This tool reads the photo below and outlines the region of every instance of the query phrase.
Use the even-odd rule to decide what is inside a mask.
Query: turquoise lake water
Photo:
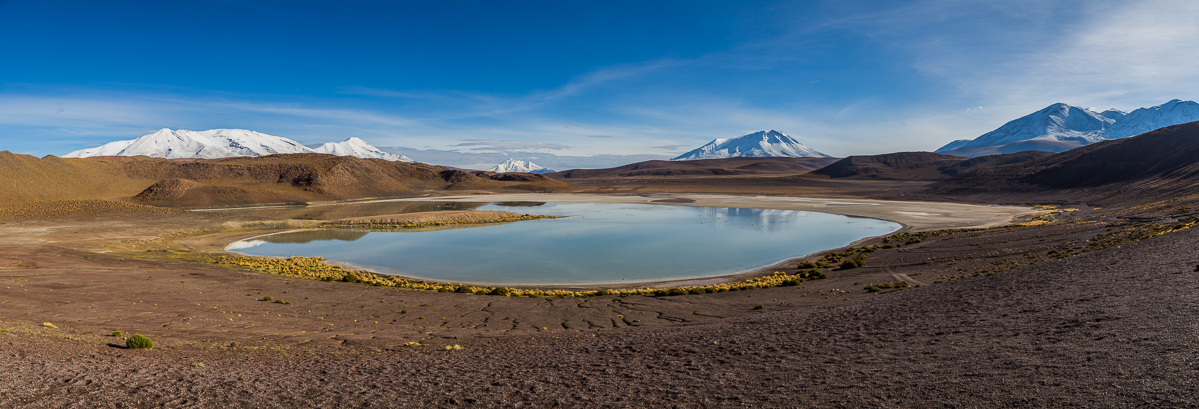
[[[902,227],[897,223],[873,219],[804,211],[623,204],[574,203],[548,203],[535,206],[481,205],[477,210],[500,210],[526,214],[573,215],[567,218],[535,220],[460,229],[410,232],[372,232],[364,230],[319,230],[281,233],[232,244],[228,250],[257,256],[320,256],[390,274],[444,282],[507,285],[569,285],[622,283],[720,276],[763,267],[783,260],[846,245],[863,238],[891,233]]]

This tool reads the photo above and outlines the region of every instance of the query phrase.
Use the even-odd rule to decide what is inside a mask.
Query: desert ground
[[[612,180],[571,181],[566,187],[538,178],[535,189],[562,189],[548,194],[527,193],[531,182],[435,170],[427,174],[457,180],[446,187],[405,198],[355,202],[379,206],[381,213],[356,221],[313,188],[272,187],[290,195],[319,198],[328,204],[277,217],[221,209],[201,212],[142,204],[128,196],[20,201],[0,207],[0,407],[355,407],[498,406],[863,407],[1196,406],[1199,386],[1194,355],[1199,313],[1199,259],[1195,255],[1198,193],[1136,195],[1120,190],[965,194],[927,193],[938,181],[832,180],[781,175],[701,176],[620,176]],[[801,284],[711,292],[713,282],[647,283],[661,294],[517,297],[428,291],[284,275],[217,262],[227,244],[246,237],[340,221],[364,223],[399,219],[392,207],[423,211],[408,222],[490,220],[490,216],[422,204],[428,201],[577,201],[772,208],[830,212],[898,221],[903,231],[792,260],[761,270],[717,279],[732,284],[777,271],[790,276],[819,267],[827,278],[810,277]],[[182,198],[188,203],[210,203],[218,182],[156,182],[144,179],[156,203]],[[144,334],[155,341],[153,350],[125,349],[128,334]],[[869,252],[863,267],[837,265],[842,258]],[[669,181],[660,188],[648,184],[629,180]]]
[[[534,299],[414,291],[305,280],[136,256],[141,248],[103,250],[101,242],[70,242],[63,237],[104,236],[103,242],[131,246],[145,234],[178,232],[179,225],[222,222],[221,216],[120,214],[83,217],[70,222],[27,221],[4,224],[4,354],[0,382],[6,386],[0,404],[9,407],[167,407],[245,405],[260,407],[337,406],[782,406],[856,407],[1005,406],[1196,406],[1194,358],[1199,262],[1192,251],[1199,231],[1190,229],[1088,253],[881,295],[866,294],[851,282],[873,274],[913,270],[913,261],[949,254],[967,261],[955,242],[991,253],[1016,238],[1074,234],[1049,224],[1022,229],[986,230],[877,252],[878,264],[789,287],[685,296]],[[113,330],[151,335],[161,346],[151,350],[127,350],[107,334]],[[267,293],[293,302],[289,305],[255,301]],[[913,278],[931,281],[936,266],[915,265],[926,273]]]

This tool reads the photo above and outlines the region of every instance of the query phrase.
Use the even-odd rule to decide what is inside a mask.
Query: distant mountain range
[[[277,154],[322,153],[363,158],[377,158],[392,161],[414,162],[411,158],[382,151],[359,138],[353,137],[337,143],[326,143],[315,148],[310,148],[290,139],[242,129],[217,129],[204,131],[174,130],[164,128],[156,132],[131,140],[111,142],[98,147],[79,150],[65,154],[63,158],[78,158],[98,156],[143,156],[172,159],[190,158],[197,159],[213,159],[235,157],[256,157]]]
[[[1100,142],[1080,148],[1027,161],[979,169],[939,183],[929,190],[934,193],[976,197],[1000,197],[1007,201],[1019,195],[1044,201],[1045,193],[1060,189],[1062,195],[1073,200],[1094,200],[1098,198],[1123,200],[1159,197],[1181,198],[1199,191],[1199,121],[1165,127],[1135,136]]]
[[[383,151],[361,139],[356,137],[351,137],[341,142],[335,143],[331,142],[325,143],[312,149],[317,153],[324,153],[342,156],[352,156],[360,158],[377,158],[391,161],[414,162],[413,160],[405,156],[391,153]]]
[[[822,158],[830,156],[807,147],[792,137],[774,130],[768,131],[759,131],[735,138],[720,138],[689,152],[674,158],[670,160],[718,159],[736,157],[815,157]]]
[[[526,161],[509,158],[504,162],[490,169],[491,172],[504,173],[525,173],[545,174],[557,172],[554,170]]]
[[[953,155],[971,157],[1035,150],[1060,152],[1103,141],[1130,137],[1165,127],[1199,120],[1199,104],[1192,101],[1183,101],[1175,99],[1162,105],[1138,109],[1128,113],[1113,109],[1100,112],[1061,103],[1054,104],[1039,111],[1009,122],[997,129],[972,140],[956,140],[940,148],[936,152]]]

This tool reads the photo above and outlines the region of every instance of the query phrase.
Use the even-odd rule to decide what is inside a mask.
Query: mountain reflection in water
[[[396,202],[346,203],[297,206],[286,206],[260,207],[241,209],[222,209],[222,212],[236,213],[240,215],[266,217],[276,219],[319,220],[332,220],[346,218],[438,211],[474,210],[486,203],[474,202],[434,202],[430,201],[414,202]]]
[[[302,244],[320,240],[356,241],[370,233],[366,231],[335,229],[322,229],[320,230],[311,230],[291,232],[270,235],[259,239],[266,242],[285,244]]]
[[[562,285],[635,282],[717,276],[762,267],[785,259],[847,245],[864,237],[891,233],[902,226],[894,222],[815,212],[638,204],[590,203],[548,203],[533,208],[495,203],[477,209],[568,216],[572,217],[424,231],[367,232],[360,230],[341,230],[355,235],[352,244],[345,239],[321,240],[321,233],[333,235],[338,230],[289,233],[287,237],[234,243],[228,248],[255,256],[320,256],[386,273],[436,281],[509,285]]]

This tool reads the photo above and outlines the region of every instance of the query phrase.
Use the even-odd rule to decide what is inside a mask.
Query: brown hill
[[[706,176],[773,175],[790,174],[802,174],[822,167],[837,160],[833,158],[753,158],[740,157],[736,158],[677,161],[664,161],[658,160],[641,162],[613,168],[601,169],[576,169],[549,174],[550,177],[557,179],[585,179],[641,177]]]
[[[8,151],[0,151],[0,204],[56,200],[91,199],[109,199],[133,196],[155,181],[146,179],[134,179],[127,176],[118,163],[99,160],[65,159],[52,156],[40,158],[28,155],[14,154]]]
[[[260,203],[303,203],[305,199],[304,195],[295,194],[289,195],[284,193],[261,188],[249,187],[213,186],[186,179],[165,179],[152,185],[133,197],[132,201],[145,204],[167,206],[200,207],[238,205]]]
[[[935,185],[929,192],[952,194],[999,194],[1061,190],[1079,197],[1112,197],[1124,194],[1145,194],[1157,197],[1199,192],[1199,121],[1164,128],[1134,137],[1102,142],[1027,162],[976,169]]]
[[[836,178],[914,179],[937,179],[946,177],[943,173],[939,171],[939,167],[955,164],[964,160],[965,158],[928,152],[901,152],[888,154],[864,156],[853,156],[847,157],[811,173],[817,175],[823,175]]]
[[[984,156],[975,157],[949,165],[944,166],[939,169],[941,172],[949,176],[956,176],[964,172],[980,168],[1006,165],[1027,162],[1033,160],[1042,159],[1053,155],[1053,153],[1044,151],[1025,151],[1013,153]]]
[[[55,200],[131,198],[135,202],[165,206],[209,206],[355,199],[373,197],[409,197],[450,189],[468,189],[550,191],[569,185],[538,175],[504,174],[477,174],[431,165],[319,154],[277,155],[255,158],[233,158],[210,160],[170,160],[144,157],[63,159],[52,156],[40,158],[1,151],[0,159],[0,204]]]
[[[1024,162],[1045,157],[1053,154],[1046,152],[1031,151],[1011,154],[986,156],[969,159],[963,157],[927,152],[905,152],[877,155],[847,157],[818,170],[811,172],[812,175],[820,175],[837,178],[904,180],[935,180],[946,179],[972,169]]]

